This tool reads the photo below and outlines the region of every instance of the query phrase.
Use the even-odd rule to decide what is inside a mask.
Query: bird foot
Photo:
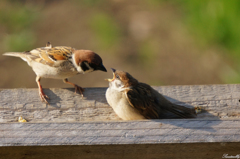
[[[42,91],[39,91],[39,94],[41,101],[47,103],[45,104],[49,104],[47,100],[47,99],[51,99]]]
[[[83,95],[84,89],[81,87],[75,84],[74,83],[75,91],[75,95],[78,91],[79,93],[83,98]]]

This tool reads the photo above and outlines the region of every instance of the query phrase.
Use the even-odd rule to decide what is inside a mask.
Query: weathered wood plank
[[[89,122],[67,123],[0,123],[0,146],[19,146],[42,145],[96,145],[119,144],[145,144],[180,143],[198,143],[221,142],[240,142],[240,120],[207,120],[185,119],[173,119],[169,120],[154,120],[134,121],[122,122],[124,121],[104,122]]]
[[[22,116],[30,122],[60,122],[91,121],[120,120],[115,114],[110,106],[106,103],[105,94],[106,88],[86,88],[84,94],[84,99],[79,95],[74,93],[74,89],[63,89],[53,88],[51,89],[44,89],[45,93],[50,97],[49,105],[42,103],[39,98],[37,89],[0,89],[0,122],[15,122],[19,116]],[[167,86],[153,87],[171,101],[178,104],[190,107],[199,106],[208,111],[205,113],[198,114],[198,118],[212,118],[216,117],[223,118],[239,118],[240,114],[239,104],[240,94],[240,85],[236,84],[230,85],[200,85],[178,86]]]
[[[88,88],[84,93],[84,98],[77,94],[75,94],[73,89],[44,89],[45,93],[49,96],[51,100],[49,101],[50,105],[41,102],[39,98],[37,89],[4,89],[0,90],[0,122],[10,122],[17,121],[18,116],[22,116],[29,121],[34,122],[46,122],[50,121],[57,122],[63,122],[67,121],[71,122],[78,121],[84,121],[115,120],[119,119],[108,105],[105,99],[105,94],[106,88]]]
[[[51,98],[50,105],[43,104],[39,99],[37,89],[0,89],[0,156],[4,158],[26,158],[34,156],[37,158],[96,158],[145,158],[186,158],[221,158],[224,153],[231,155],[238,153],[240,145],[240,111],[239,107],[240,89],[240,85],[200,85],[196,86],[171,86],[153,87],[157,90],[172,102],[189,107],[201,106],[206,112],[200,113],[196,119],[177,119],[126,121],[119,120],[111,108],[107,103],[105,97],[106,88],[85,88],[84,98],[74,93],[74,89],[44,89],[45,93]],[[17,123],[18,116],[22,116],[29,121],[26,123]]]

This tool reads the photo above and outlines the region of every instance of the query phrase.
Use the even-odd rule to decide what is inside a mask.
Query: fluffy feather
[[[146,119],[151,119],[168,118],[165,114],[171,113],[181,118],[191,118],[196,116],[195,110],[169,102],[166,98],[151,87],[147,84],[139,82],[128,73],[126,72],[113,69],[114,77],[115,78],[107,80],[110,82],[109,87],[107,90],[106,95],[107,100],[114,110],[122,119],[126,120],[130,120],[130,115],[134,119],[142,119],[143,116]],[[135,112],[126,111],[126,108],[131,109],[127,107],[130,107],[135,110]],[[120,102],[125,100],[128,102]],[[136,115],[136,111],[139,115]],[[125,115],[125,113],[129,115]]]

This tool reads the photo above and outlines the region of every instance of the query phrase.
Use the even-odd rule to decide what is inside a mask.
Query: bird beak
[[[107,69],[105,68],[103,64],[102,64],[96,68],[96,70],[100,70],[106,72],[107,72]]]
[[[114,74],[116,71],[116,69],[112,68],[111,69]]]
[[[110,82],[114,81],[116,77],[115,72],[116,70],[112,68],[111,69],[113,73],[113,78],[111,79],[105,79],[105,80]]]

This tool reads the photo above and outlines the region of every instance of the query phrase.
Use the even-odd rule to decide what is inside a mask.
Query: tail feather
[[[27,54],[23,52],[7,52],[2,55],[7,56],[9,56],[22,57]]]
[[[6,56],[10,56],[19,57],[23,60],[27,62],[28,62],[30,58],[29,53],[30,52],[7,52],[2,55]]]
[[[189,108],[175,104],[172,103],[171,108],[170,106],[168,110],[167,108],[168,111],[172,113],[177,115],[182,118],[192,118],[196,117],[196,113],[194,109]]]

